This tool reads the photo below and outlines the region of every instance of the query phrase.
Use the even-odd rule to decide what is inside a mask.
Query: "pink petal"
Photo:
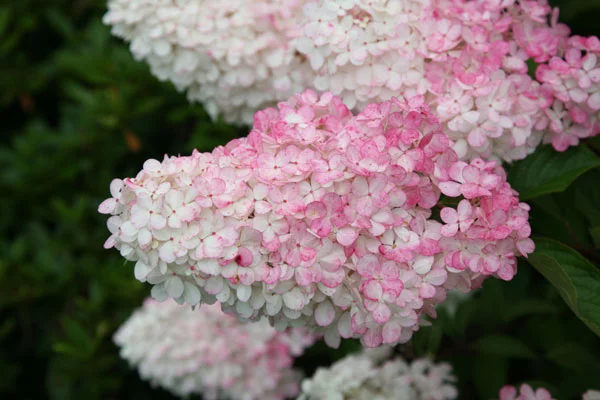
[[[355,242],[358,237],[358,231],[353,228],[343,228],[337,231],[336,238],[337,242],[346,247],[350,246]]]

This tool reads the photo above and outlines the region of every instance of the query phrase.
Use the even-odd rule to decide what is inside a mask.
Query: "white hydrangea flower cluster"
[[[452,383],[455,379],[451,374],[451,366],[447,364],[435,364],[429,359],[418,359],[409,364],[400,358],[380,364],[382,358],[380,353],[368,350],[356,355],[350,355],[337,362],[328,368],[319,368],[313,377],[302,382],[302,393],[297,400],[418,400],[422,399],[433,400],[453,399],[457,397],[457,391]]]
[[[301,34],[297,22],[302,12],[302,0],[233,0],[221,1],[199,0],[110,0],[108,4],[109,10],[104,17],[104,23],[112,26],[112,33],[131,43],[130,48],[136,59],[148,62],[154,75],[164,81],[171,81],[181,91],[187,91],[189,101],[200,101],[213,119],[220,115],[228,122],[251,124],[254,111],[274,104],[308,87],[313,75],[304,57],[295,50],[295,39]]]
[[[236,318],[223,313],[218,305],[204,306],[194,312],[191,307],[179,305],[173,301],[159,302],[149,299],[120,328],[113,338],[119,347],[121,356],[137,368],[141,377],[180,396],[201,393],[204,399],[265,400],[281,400],[298,394],[301,374],[292,369],[293,357],[300,355],[316,338],[304,330],[294,328],[282,333],[276,331],[265,319],[255,323],[240,323]]]
[[[304,35],[297,41],[297,48],[301,53],[306,54],[316,75],[314,83],[317,90],[329,91],[341,97],[349,108],[362,110],[370,103],[389,99],[401,93],[408,97],[425,93],[429,88],[429,82],[424,78],[426,58],[422,55],[427,52],[424,38],[419,29],[428,1],[420,0],[400,1],[338,0],[320,0],[308,2],[304,7]]]

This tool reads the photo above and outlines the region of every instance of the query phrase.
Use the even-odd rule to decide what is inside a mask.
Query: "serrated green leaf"
[[[477,341],[475,346],[481,353],[505,358],[536,359],[536,354],[524,343],[514,337],[503,335],[490,335],[481,338]]]
[[[540,147],[532,154],[525,159],[515,163],[510,169],[508,179],[514,189],[519,192],[521,200],[526,200],[546,194],[564,191],[578,176],[600,165],[600,158],[584,145],[573,147],[564,152],[556,152],[549,144]]]
[[[600,270],[577,252],[571,248],[559,242],[549,239],[536,239],[536,251],[529,258],[529,262],[556,287],[562,297],[576,315],[593,331],[600,336]]]

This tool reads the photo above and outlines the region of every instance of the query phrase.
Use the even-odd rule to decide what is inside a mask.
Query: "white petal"
[[[98,208],[98,212],[102,214],[111,214],[114,210],[117,204],[115,199],[113,198],[108,198],[101,203]]]
[[[326,300],[318,305],[315,311],[314,317],[317,325],[322,326],[329,326],[333,321],[335,317],[335,310],[330,301]]]
[[[222,291],[224,285],[223,278],[222,278],[218,276],[215,276],[208,279],[204,287],[207,293],[214,295],[215,295],[221,291]]]
[[[134,271],[135,278],[142,282],[145,282],[148,275],[152,269],[151,267],[141,261],[138,261],[135,266]]]
[[[123,181],[120,179],[115,179],[111,181],[110,186],[110,191],[111,195],[115,198],[119,198],[121,194],[121,190],[123,189]]]
[[[165,301],[168,297],[168,295],[165,289],[163,284],[153,286],[151,292],[151,296],[156,300],[160,302]]]
[[[172,276],[166,280],[165,285],[166,290],[169,296],[173,298],[177,298],[181,296],[182,295],[184,290],[184,286],[182,280],[177,276]]]
[[[303,308],[305,301],[305,297],[302,293],[299,288],[296,287],[290,291],[283,294],[283,301],[288,308],[292,310],[299,310]]]
[[[434,261],[434,257],[432,256],[427,257],[421,256],[417,256],[413,264],[413,270],[417,273],[421,275],[428,273],[430,271]]]
[[[220,267],[217,261],[213,259],[206,259],[198,262],[197,266],[200,271],[210,275],[218,275],[220,271]]]
[[[254,312],[254,311],[247,302],[236,302],[236,310],[237,314],[243,318],[250,318]]]
[[[222,290],[216,295],[217,300],[222,303],[224,303],[228,301],[230,297],[231,293],[229,286],[224,286]]]
[[[276,315],[280,311],[283,304],[283,302],[281,297],[282,296],[276,295],[267,300],[266,309],[267,315],[271,316]]]
[[[197,287],[191,283],[189,282],[184,282],[184,294],[185,302],[190,305],[195,305],[199,303],[201,299],[201,294]]]
[[[151,233],[148,229],[144,228],[140,230],[138,234],[138,242],[141,248],[145,248],[146,247],[150,244],[152,240],[152,235]]]
[[[159,253],[160,258],[167,263],[171,263],[175,261],[176,258],[174,253],[173,244],[171,241],[168,241],[160,248]]]
[[[249,299],[251,295],[252,291],[250,286],[240,284],[237,288],[237,296],[239,300],[243,302],[247,302]]]
[[[340,318],[337,323],[338,331],[342,337],[346,338],[350,338],[353,334],[351,326],[351,322],[350,313],[346,312]]]
[[[335,326],[331,326],[326,332],[324,338],[325,341],[328,346],[332,348],[337,349],[341,343],[341,339],[339,334],[336,329]]]

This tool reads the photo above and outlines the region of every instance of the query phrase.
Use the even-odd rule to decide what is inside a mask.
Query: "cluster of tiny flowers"
[[[524,158],[542,141],[550,142],[560,151],[577,143],[578,139],[599,133],[598,114],[600,107],[600,69],[597,65],[598,39],[568,38],[569,28],[557,23],[558,10],[552,10],[546,0],[409,0],[405,1],[379,0],[315,0],[305,5],[304,36],[297,41],[297,50],[306,55],[317,75],[313,85],[316,89],[330,91],[342,97],[350,108],[363,109],[367,104],[388,99],[401,93],[405,95],[425,94],[444,126],[445,131],[455,142],[455,150],[462,159],[495,157],[509,161]],[[543,65],[536,80],[528,75],[528,61]]]
[[[181,91],[187,90],[189,101],[201,101],[213,119],[220,115],[229,122],[250,124],[255,111],[285,99],[307,87],[312,73],[305,60],[295,49],[295,39],[300,33],[297,21],[302,12],[301,6],[302,0],[230,0],[222,2],[207,0],[110,0],[104,22],[112,27],[113,34],[131,43],[131,50],[136,59],[148,61],[152,71],[159,79],[171,81]]]
[[[499,400],[555,400],[547,389],[543,388],[539,388],[535,390],[530,386],[526,384],[522,384],[518,391],[516,387],[508,385],[503,387],[500,391],[499,396]],[[582,395],[582,400],[600,400],[600,391],[589,390]]]
[[[160,303],[149,298],[119,329],[113,338],[120,349],[121,356],[137,368],[141,377],[179,396],[187,396],[191,394],[202,394],[204,399],[267,400],[280,400],[298,395],[301,374],[292,369],[293,357],[299,355],[314,342],[314,337],[304,330],[293,328],[286,332],[278,332],[265,320],[254,323],[241,323],[235,318],[221,312],[219,305],[203,306],[196,311],[171,301]]]
[[[580,139],[597,135],[600,131],[600,59],[600,40],[596,37],[585,38],[576,36],[569,39],[561,56],[553,56],[547,64],[540,65],[536,71],[537,80],[544,83],[543,87],[553,94],[551,107],[544,110],[546,118],[541,120],[539,128],[550,132],[544,140],[552,142],[553,147],[562,152],[570,146],[578,145]]]
[[[499,400],[555,400],[547,389],[543,388],[539,388],[535,390],[530,386],[526,384],[522,384],[518,391],[516,387],[507,385],[507,386],[502,387],[499,393]]]
[[[409,364],[399,358],[381,364],[366,351],[357,355],[350,355],[337,362],[328,368],[319,368],[312,378],[303,380],[301,387],[302,392],[297,400],[386,400],[390,399],[403,400],[438,400],[453,399],[457,397],[457,391],[452,383],[455,379],[451,374],[451,366],[447,364],[434,364],[430,359],[418,359]]]
[[[164,161],[148,160],[137,177],[111,182],[112,197],[100,204],[99,212],[113,215],[107,220],[111,234],[104,247],[116,247],[125,258],[135,262],[135,277],[153,285],[152,296],[160,301],[170,297],[189,304],[221,302],[224,310],[243,319],[256,319],[266,315],[279,330],[291,326],[306,326],[324,334],[328,344],[336,348],[341,338],[359,337],[367,347],[406,342],[418,328],[423,313],[435,318],[435,305],[444,301],[448,289],[469,292],[490,275],[509,281],[516,272],[516,257],[533,252],[527,205],[518,201],[517,193],[508,185],[503,168],[477,158],[468,164],[460,160],[421,96],[372,104],[355,117],[337,96],[307,91],[255,115],[254,127],[247,138],[237,139],[211,153],[195,153],[186,157],[165,157]]]

